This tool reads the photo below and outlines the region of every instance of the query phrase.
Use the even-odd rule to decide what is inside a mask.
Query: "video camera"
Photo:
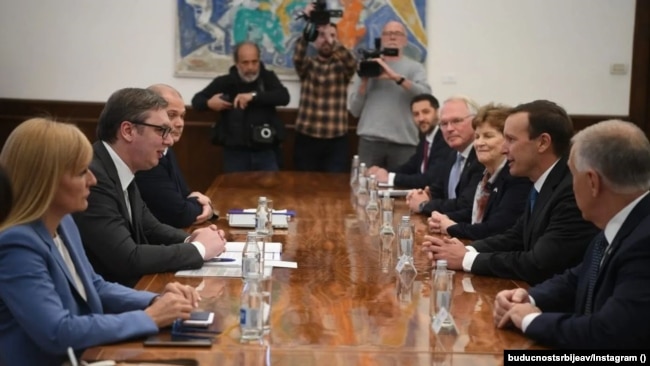
[[[339,18],[343,16],[343,10],[327,10],[327,5],[326,0],[316,0],[313,2],[314,8],[308,17],[304,13],[299,16],[304,18],[311,23],[318,25],[324,25],[329,24],[332,17]]]
[[[399,50],[394,48],[389,48],[381,49],[381,38],[375,38],[375,49],[371,50],[367,49],[361,49],[360,52],[363,60],[359,63],[358,75],[361,77],[378,77],[383,71],[382,66],[377,62],[371,59],[379,58],[381,55],[390,56],[399,56]]]

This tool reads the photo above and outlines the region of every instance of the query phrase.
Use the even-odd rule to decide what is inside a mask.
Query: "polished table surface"
[[[158,292],[171,280],[195,286],[202,296],[201,308],[214,311],[217,319],[214,325],[222,331],[211,348],[143,347],[141,339],[89,349],[84,355],[85,360],[113,359],[126,361],[189,358],[197,360],[200,365],[464,365],[503,365],[503,350],[540,348],[515,330],[499,330],[494,327],[492,314],[494,297],[501,290],[524,285],[518,282],[456,272],[451,310],[457,327],[457,333],[434,334],[429,313],[431,263],[418,249],[426,228],[423,216],[411,215],[415,230],[415,264],[418,274],[411,287],[400,282],[394,268],[384,273],[379,264],[380,253],[378,235],[371,235],[362,210],[357,210],[352,203],[348,174],[280,172],[276,173],[237,173],[219,176],[207,192],[222,215],[217,225],[227,231],[229,241],[245,241],[246,229],[229,229],[225,215],[229,208],[254,208],[260,195],[273,200],[275,209],[293,209],[297,213],[287,229],[275,229],[272,241],[283,242],[282,260],[298,262],[298,269],[274,268],[272,278],[271,332],[261,344],[239,344],[239,310],[242,281],[237,278],[206,277],[202,278],[176,277],[171,273],[146,276],[138,283],[137,288]],[[394,223],[397,228],[401,214],[409,214],[403,198],[396,198]]]

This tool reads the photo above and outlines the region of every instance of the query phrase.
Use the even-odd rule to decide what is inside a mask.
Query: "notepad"
[[[227,242],[225,245],[225,252],[237,252],[242,253],[246,242]],[[265,253],[282,253],[282,243],[278,242],[265,242]]]
[[[239,228],[255,228],[255,215],[248,213],[229,213],[228,218],[229,226]],[[288,216],[285,214],[273,214],[272,217],[272,224],[273,228],[288,228]]]

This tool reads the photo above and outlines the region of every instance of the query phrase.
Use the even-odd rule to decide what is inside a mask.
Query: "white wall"
[[[573,114],[605,114],[624,115],[628,113],[635,0],[428,0],[429,56],[427,66],[434,94],[442,99],[456,92],[470,95],[482,103],[495,101],[513,104],[539,98],[549,98],[563,105]],[[179,89],[188,103],[194,93],[206,86],[210,79],[175,78],[173,74],[174,62],[174,28],[176,0],[121,0],[99,1],[73,0],[1,0],[0,8],[0,97],[34,99],[88,101],[104,101],[113,91],[126,86],[144,86],[160,82],[171,84]],[[610,63],[625,63],[629,69],[627,75],[609,75]],[[297,107],[299,89],[297,82],[286,82],[292,96],[291,107]]]

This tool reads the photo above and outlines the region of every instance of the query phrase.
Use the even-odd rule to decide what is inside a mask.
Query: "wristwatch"
[[[401,76],[403,77],[400,77],[400,79],[396,81],[397,85],[400,85],[405,81],[405,77]]]
[[[422,213],[425,206],[429,201],[422,201],[418,206],[419,213]]]

